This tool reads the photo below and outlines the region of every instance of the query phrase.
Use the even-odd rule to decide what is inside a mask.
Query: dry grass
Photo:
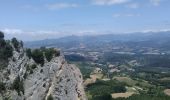
[[[114,77],[112,78],[121,82],[125,82],[127,84],[131,86],[135,86],[137,83],[141,85],[139,86],[146,87],[147,88],[151,86],[148,82],[143,80],[139,82],[139,81],[131,79],[130,77]]]
[[[83,84],[85,85],[83,86],[86,86],[90,84],[95,83],[95,81],[93,79],[89,78],[85,80]]]
[[[136,84],[137,82],[128,77],[115,77],[112,79],[118,80],[118,81],[127,83],[128,85],[132,85],[132,86]]]
[[[87,79],[84,81],[84,86],[87,86],[89,84],[95,83],[97,79],[102,79],[103,75],[104,74],[94,74],[89,76],[91,77]]]
[[[92,74],[94,75],[90,75],[91,79],[95,80],[98,79],[102,79],[103,75],[104,74]]]
[[[159,80],[163,81],[170,81],[170,77],[166,77]]]
[[[123,98],[127,98],[133,95],[135,93],[133,92],[128,92],[124,93],[114,93],[112,94],[112,98],[116,99],[114,98],[121,98],[119,97]]]
[[[165,89],[164,92],[166,95],[170,96],[170,89]]]

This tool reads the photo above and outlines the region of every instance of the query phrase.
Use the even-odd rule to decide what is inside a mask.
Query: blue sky
[[[123,33],[139,31],[149,31],[170,30],[170,0],[0,0],[0,29],[5,32],[8,39],[14,36],[20,39],[28,41],[29,40],[35,40],[51,38],[56,38],[69,35],[87,35],[102,34],[106,34],[111,32],[114,33]]]

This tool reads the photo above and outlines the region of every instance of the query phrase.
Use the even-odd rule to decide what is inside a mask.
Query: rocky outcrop
[[[58,57],[53,57],[51,61],[49,63],[44,57],[45,61],[44,65],[42,65],[36,64],[32,58],[30,60],[27,56],[22,47],[19,51],[14,50],[13,52],[13,56],[10,60],[7,68],[6,68],[2,70],[1,69],[0,80],[5,84],[6,90],[0,93],[0,100],[6,98],[14,100],[46,100],[50,97],[51,97],[55,100],[86,100],[86,99],[83,87],[83,81],[81,73],[79,69],[74,65],[68,64],[65,60],[63,55],[57,56]],[[20,89],[19,92],[12,88],[15,80],[18,76],[21,83],[22,82],[23,83],[19,85],[23,85],[24,90]],[[35,65],[32,71],[28,71],[27,66],[33,66],[31,65]]]

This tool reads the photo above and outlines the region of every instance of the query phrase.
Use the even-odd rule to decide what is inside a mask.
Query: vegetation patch
[[[22,78],[21,80],[19,76],[17,76],[12,85],[12,88],[17,91],[18,95],[22,95],[20,94],[20,90],[24,95],[24,84]]]
[[[60,56],[60,52],[56,50],[53,48],[49,48],[44,50],[45,56],[48,62],[50,62],[54,55],[55,56]]]
[[[47,100],[54,100],[53,96],[50,94],[47,98]]]
[[[17,51],[19,51],[19,47],[20,43],[16,38],[12,38],[12,40],[11,41],[14,47]]]
[[[137,82],[137,81],[130,79],[132,78],[126,77],[114,77],[113,79],[117,80],[121,82],[125,82],[127,84],[131,86],[135,85]]]
[[[4,40],[4,33],[0,31],[0,70],[6,67],[7,67],[8,63],[8,58],[12,57],[13,53],[13,49],[11,45],[10,46],[10,41],[8,41]]]
[[[170,100],[170,97],[162,95],[157,96],[153,96],[142,94],[140,95],[134,95],[127,98],[121,98],[111,99],[114,100]]]
[[[31,69],[34,69],[38,67],[36,66],[38,65],[34,64],[32,66],[31,64]]]
[[[53,48],[48,48],[42,47],[39,49],[30,50],[32,49],[26,49],[26,53],[30,60],[31,57],[32,59],[33,57],[33,59],[37,64],[41,64],[43,67],[44,64],[44,60],[45,62],[44,57],[46,58],[49,63],[54,56],[56,56],[54,57],[60,56],[60,51],[57,50]]]
[[[37,65],[35,64],[31,65],[27,65],[26,68],[26,72],[24,76],[26,75],[27,77],[27,73],[32,74],[34,69],[37,68]]]
[[[88,62],[70,62],[73,63],[76,65],[77,65],[77,68],[78,66],[83,76],[83,80],[84,79],[90,78],[90,74],[92,73],[95,68],[91,66]],[[67,58],[67,60],[68,60],[68,59]]]
[[[0,82],[0,93],[6,90],[5,85],[3,82]]]
[[[90,93],[91,96],[92,94],[92,98],[97,98],[101,96],[108,95],[109,93],[109,95],[113,93],[122,93],[126,92],[125,84],[115,81],[112,80],[108,81],[97,80],[96,82],[87,86],[86,91]]]
[[[32,51],[31,55],[34,61],[39,64],[44,65],[44,57],[43,53],[40,49],[36,49]]]

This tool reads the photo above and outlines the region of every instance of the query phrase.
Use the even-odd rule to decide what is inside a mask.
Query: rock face
[[[33,59],[29,59],[23,49],[22,47],[19,51],[13,50],[13,55],[12,59],[11,57],[9,62],[8,67],[1,71],[0,78],[5,84],[6,89],[5,92],[0,93],[0,100],[6,98],[14,100],[48,100],[50,96],[51,97],[55,100],[86,100],[85,94],[83,86],[83,81],[81,73],[79,69],[74,65],[68,64],[65,60],[63,55],[61,53],[61,55],[57,57],[53,57],[51,61],[49,63],[45,58],[45,62],[43,66],[41,65],[36,64]],[[12,89],[11,90],[11,86],[14,82],[14,81],[18,76],[23,83],[24,91],[19,91],[19,94],[16,90]],[[27,66],[29,66],[30,65],[36,65],[36,66],[29,74],[27,71]]]

